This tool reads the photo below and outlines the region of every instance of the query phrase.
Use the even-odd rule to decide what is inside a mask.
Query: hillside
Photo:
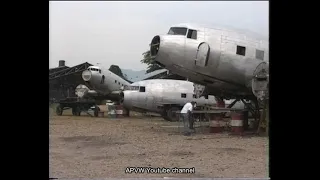
[[[133,82],[134,82],[144,79],[146,76],[146,70],[134,71],[136,70],[126,69],[121,69],[122,72],[125,76],[126,74],[127,79]]]

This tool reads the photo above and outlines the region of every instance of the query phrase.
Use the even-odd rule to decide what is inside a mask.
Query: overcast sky
[[[155,35],[167,33],[171,25],[186,22],[201,24],[230,26],[235,28],[246,29],[260,34],[267,37],[269,26],[269,6],[267,1],[225,1],[221,2],[207,1],[194,2],[190,1],[180,2],[159,1],[161,2],[148,1],[136,2],[138,1],[128,2],[123,1],[115,2],[108,1],[86,2],[82,1],[76,2],[57,1],[50,3],[49,11],[50,15],[49,28],[49,38],[50,42],[49,53],[49,68],[58,67],[58,60],[65,60],[67,66],[73,66],[85,62],[95,64],[99,63],[106,67],[115,64],[125,69],[141,70],[146,68],[146,65],[141,64],[142,53],[148,50],[150,42]]]

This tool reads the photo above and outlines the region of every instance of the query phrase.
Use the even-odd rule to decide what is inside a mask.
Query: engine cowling
[[[88,92],[90,89],[86,86],[82,84],[81,84],[77,86],[75,90],[75,94],[80,98],[83,98],[87,96]]]
[[[120,102],[118,103],[122,104],[124,99],[124,95],[123,91],[119,90],[120,91],[114,91],[108,96],[110,96],[110,100]]]
[[[75,90],[75,94],[80,98],[86,98],[92,96],[90,97],[96,96],[99,94],[96,91],[92,90],[91,90],[86,86],[82,84],[81,84],[77,86]]]
[[[205,92],[207,92],[207,90],[206,86],[198,84],[193,83],[195,84],[193,84],[194,88],[194,93],[196,96],[198,98],[202,96],[206,96],[209,95]]]

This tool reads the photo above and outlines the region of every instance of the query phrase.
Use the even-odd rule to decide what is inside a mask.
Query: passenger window
[[[186,94],[185,93],[181,93],[181,98],[186,98]]]
[[[195,30],[189,29],[187,36],[187,38],[194,39],[196,40],[197,38],[197,31]]]
[[[246,48],[242,46],[237,46],[237,49],[236,54],[240,55],[245,56]]]
[[[144,86],[140,86],[140,88],[139,92],[145,92],[145,87]]]
[[[120,82],[117,83],[120,85]]]
[[[115,83],[117,83],[117,80],[115,80]]]
[[[260,50],[257,49],[256,52],[256,59],[264,60],[264,51]]]
[[[170,28],[170,29],[168,33],[170,35],[184,35],[185,36],[187,32],[187,28],[179,27],[174,27]]]

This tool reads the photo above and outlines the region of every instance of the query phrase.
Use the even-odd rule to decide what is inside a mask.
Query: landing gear
[[[243,99],[237,99],[233,101],[227,108],[232,108],[236,102],[241,101],[245,106],[245,107],[254,119],[253,124],[253,129],[258,129],[259,123],[262,118],[261,117],[262,113],[261,115],[260,111],[262,108],[263,110],[261,102],[258,101],[258,99],[251,100],[251,102],[248,102]]]
[[[78,107],[73,107],[72,110],[72,114],[75,116],[80,116],[81,115],[81,111],[80,107],[76,106]]]
[[[264,129],[265,134],[268,136],[269,132],[269,99],[264,99],[262,103],[263,103],[263,110],[261,114],[257,129],[257,134],[261,134],[259,133],[263,130],[260,129]]]
[[[178,107],[171,107],[167,112],[167,116],[170,120],[171,121],[175,121],[177,118],[177,113],[176,112],[180,110]]]
[[[165,120],[170,121],[175,121],[177,120],[177,116],[178,116],[176,112],[181,110],[179,109],[181,108],[177,107],[173,106],[175,107],[168,107],[167,110],[166,108],[162,114],[162,116]]]

